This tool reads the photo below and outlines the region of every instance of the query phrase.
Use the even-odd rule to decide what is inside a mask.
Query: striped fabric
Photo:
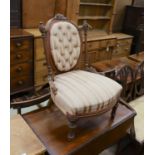
[[[57,89],[57,93],[58,94],[54,95],[51,90],[51,96],[54,102],[57,106],[65,115],[68,113],[71,115],[82,114],[84,113],[95,112],[102,109],[109,104],[116,104],[117,101],[120,96],[122,88],[119,84],[112,80],[106,77],[101,75],[80,70],[79,70],[74,71],[65,73],[55,76],[54,82]]]

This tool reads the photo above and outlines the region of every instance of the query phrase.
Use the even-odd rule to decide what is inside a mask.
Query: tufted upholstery
[[[73,71],[61,74],[55,76],[54,83],[57,89],[57,93],[58,94],[54,95],[51,90],[51,96],[53,100],[59,109],[65,114],[69,113],[71,115],[87,113],[91,112],[95,112],[104,108],[110,104],[116,104],[117,101],[120,96],[121,91],[122,89],[121,85],[120,85],[114,81],[104,76],[102,76],[98,74],[88,72],[79,70],[75,70],[77,71]]]
[[[68,22],[64,21],[60,21],[53,24],[50,30],[50,40],[51,52],[56,66],[59,71],[67,71],[73,68],[77,63],[78,59],[80,55],[80,40],[79,33],[76,27],[72,24]]]

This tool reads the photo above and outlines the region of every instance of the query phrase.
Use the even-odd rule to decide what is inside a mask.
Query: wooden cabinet
[[[33,36],[30,34],[20,29],[11,29],[10,51],[10,61],[11,67],[10,65],[11,83],[11,93],[12,95],[18,93],[33,89],[33,67],[34,69],[33,62]]]
[[[128,56],[130,54],[132,42],[133,40],[133,36],[121,33],[116,33],[112,34],[117,38],[117,43],[116,48],[113,52],[112,54],[112,58],[121,57]]]
[[[45,65],[47,65],[45,57],[44,49],[43,45],[43,41],[41,37],[41,34],[38,29],[25,29],[26,32],[31,33],[34,37],[34,84],[36,89],[43,85],[47,83],[47,74],[48,74],[47,70],[47,66]]]
[[[96,36],[95,40],[94,37],[89,37],[94,35],[92,34],[94,33],[89,32],[88,42],[87,42],[88,58],[88,62],[90,66],[91,64],[99,61],[111,59],[112,58],[112,54],[116,47],[117,43],[117,38],[113,35],[103,35],[102,37],[100,36]],[[83,70],[85,62],[84,61],[84,49],[83,51],[80,63],[80,68],[82,68]]]
[[[123,32],[134,36],[134,38],[132,46],[132,54],[138,52],[144,51],[144,7],[132,6],[126,6],[124,21],[123,26]]]

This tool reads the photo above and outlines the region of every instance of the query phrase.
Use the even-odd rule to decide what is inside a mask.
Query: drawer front
[[[43,70],[47,70],[47,64],[46,60],[39,60],[41,61],[36,61],[35,64],[35,72],[39,72]]]
[[[114,50],[113,54],[112,52],[112,57],[121,57],[128,56],[130,53],[131,46],[125,46],[123,47],[117,47],[116,50]]]
[[[42,70],[41,72],[36,72],[35,75],[35,86],[40,86],[45,84],[49,82],[48,81],[47,78],[48,74],[46,70]]]
[[[112,39],[108,40],[104,40],[100,41],[100,47],[102,48],[103,47],[116,46],[117,44],[117,40],[115,39]]]
[[[121,40],[118,40],[117,43],[117,47],[124,46],[131,46],[132,42],[132,39],[125,39]]]
[[[107,60],[111,59],[112,53],[112,48],[109,47],[108,51],[107,52],[107,48],[105,48],[103,49],[98,51],[98,57],[97,61],[100,61]]]
[[[33,77],[27,76],[23,76],[21,77],[16,77],[15,79],[11,79],[11,92],[17,91],[21,91],[30,87],[33,86]]]
[[[121,39],[123,40],[119,40],[118,39],[116,48],[113,52],[112,55],[113,58],[117,57],[121,57],[128,56],[130,53],[132,41],[132,39]]]
[[[32,47],[32,45],[33,43],[31,38],[27,39],[29,38],[20,39],[22,38],[18,39],[11,39],[11,43],[10,41],[11,47],[11,51],[17,52],[16,51],[31,49]]]
[[[88,51],[94,50],[99,48],[99,41],[90,41],[92,42],[88,42],[87,45]]]
[[[35,66],[35,86],[37,86],[47,83],[47,77],[48,73],[46,60],[42,60],[40,61],[36,61]]]
[[[32,76],[33,74],[33,63],[31,62],[32,63],[28,63],[16,64],[18,65],[11,66],[11,79],[14,78],[21,76],[23,76],[27,75]]]
[[[29,50],[25,50],[20,52],[11,53],[11,64],[16,64],[28,61],[32,61],[32,56],[33,58],[32,51],[33,50],[27,51]]]
[[[35,46],[34,44],[35,48],[35,60],[45,59],[45,55],[44,51],[43,42],[41,38],[36,38],[35,41]]]
[[[89,51],[88,54],[88,62],[91,66],[91,64],[96,62],[97,60],[98,51]]]

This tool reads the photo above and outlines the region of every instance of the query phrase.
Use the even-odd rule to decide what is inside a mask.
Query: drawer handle
[[[106,52],[109,52],[110,50],[109,46],[106,47]]]
[[[118,47],[120,47],[120,44],[115,45]]]
[[[21,47],[22,45],[22,44],[18,42],[17,44],[16,42],[16,47]]]
[[[20,72],[24,69],[22,67],[18,67],[16,71],[19,72]]]
[[[130,50],[128,49],[130,48],[125,48],[126,51]]]
[[[17,59],[21,59],[22,57],[22,55],[21,54],[17,54],[16,57]]]
[[[19,81],[18,82],[19,85],[23,85],[25,83],[21,80]]]

